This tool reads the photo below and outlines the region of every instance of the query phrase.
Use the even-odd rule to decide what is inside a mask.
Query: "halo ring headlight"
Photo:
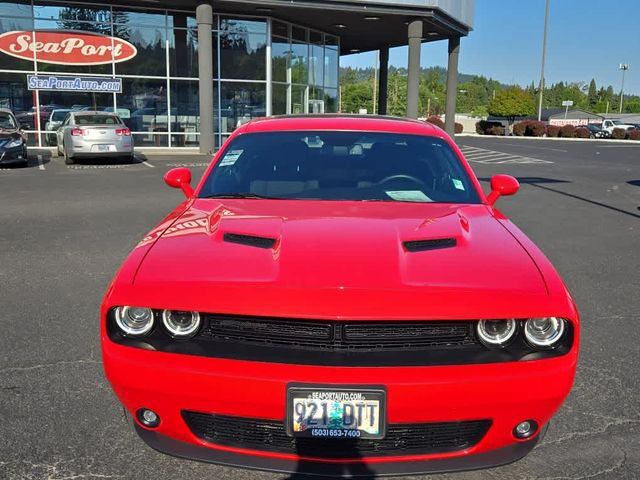
[[[162,314],[163,323],[170,335],[176,338],[188,338],[193,336],[199,330],[201,323],[201,319],[198,312],[190,311],[164,310]]]
[[[115,309],[115,319],[116,323],[122,332],[129,336],[142,336],[147,334],[153,328],[154,320],[153,312],[150,308],[144,307],[139,307],[123,306]]]
[[[540,348],[550,347],[556,344],[563,336],[566,329],[564,319],[555,317],[543,317],[541,318],[533,318],[526,321],[524,330],[525,338],[532,346]]]
[[[512,340],[517,330],[517,323],[515,319],[508,319],[504,320],[480,320],[477,325],[477,333],[480,340],[485,346],[492,347],[501,347],[506,345],[511,340]]]

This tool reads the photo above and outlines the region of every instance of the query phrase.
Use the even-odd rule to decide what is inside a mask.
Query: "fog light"
[[[516,426],[513,431],[514,436],[519,439],[525,439],[529,438],[535,434],[538,429],[538,425],[536,421],[532,420],[525,420]]]
[[[142,408],[137,411],[136,415],[138,420],[146,427],[153,428],[157,427],[160,423],[160,416],[153,411],[149,409]]]

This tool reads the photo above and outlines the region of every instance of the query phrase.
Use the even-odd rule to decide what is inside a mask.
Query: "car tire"
[[[57,157],[61,157],[63,156],[63,152],[61,151],[60,146],[58,143],[56,146],[56,151]]]
[[[28,157],[28,150],[26,146],[23,146],[23,150],[22,154],[23,158],[23,161],[21,165],[26,168],[29,164]]]
[[[65,165],[73,165],[74,163],[74,159],[67,154],[66,149],[63,149],[64,161]]]

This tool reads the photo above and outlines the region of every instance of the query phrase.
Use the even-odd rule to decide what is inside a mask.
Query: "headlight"
[[[153,328],[154,318],[153,312],[150,308],[125,306],[116,308],[115,313],[115,319],[118,326],[125,334],[132,336],[141,336],[146,334]]]
[[[5,144],[5,148],[13,148],[20,147],[23,143],[23,142],[22,138],[18,138],[13,140]]]
[[[509,319],[507,320],[481,320],[478,322],[477,329],[478,336],[484,345],[491,347],[503,346],[509,342],[515,335],[517,328],[517,322],[513,319]]]
[[[525,322],[525,338],[530,344],[536,347],[550,347],[557,343],[563,336],[565,329],[565,320],[560,318],[552,317],[546,317],[542,318],[536,318],[530,319]]]
[[[200,316],[198,312],[168,310],[164,310],[162,316],[164,326],[172,336],[179,338],[186,338],[195,335],[200,326],[201,322]]]

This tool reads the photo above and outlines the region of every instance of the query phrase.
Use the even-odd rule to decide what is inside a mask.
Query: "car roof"
[[[0,112],[8,113],[13,114],[13,113],[10,109],[4,108],[0,108]]]
[[[398,117],[370,115],[331,114],[322,114],[320,115],[292,115],[267,117],[255,119],[242,126],[244,132],[249,133],[275,131],[310,130],[376,131],[381,132],[415,134],[443,136],[445,132],[433,124],[427,122]]]
[[[74,115],[74,116],[95,115],[100,114],[98,115],[113,116],[117,116],[116,114],[112,112],[96,111],[77,111],[71,110],[71,111]]]

